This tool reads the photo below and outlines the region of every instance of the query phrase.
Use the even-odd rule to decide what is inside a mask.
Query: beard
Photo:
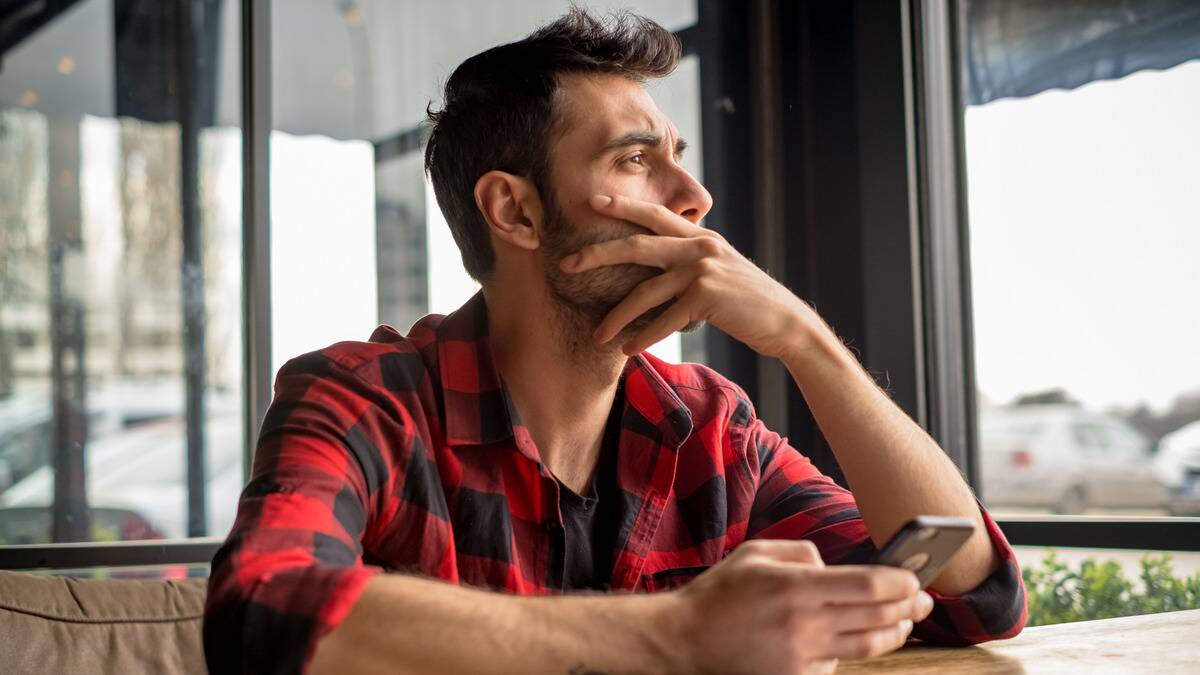
[[[658,268],[634,264],[609,265],[576,273],[563,272],[560,265],[562,259],[591,244],[624,238],[648,231],[625,221],[586,228],[568,220],[550,190],[544,190],[543,194],[549,195],[545,201],[545,218],[543,240],[543,266],[551,299],[560,318],[564,346],[571,352],[597,348],[591,335],[604,318],[640,284],[662,273]],[[674,298],[647,310],[623,327],[609,344],[618,347],[647,327],[673,304]],[[694,321],[681,328],[682,332],[695,331],[704,322]]]

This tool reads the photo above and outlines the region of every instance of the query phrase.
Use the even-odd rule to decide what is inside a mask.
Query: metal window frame
[[[0,570],[71,570],[102,567],[158,566],[163,565],[191,565],[210,562],[223,541],[221,537],[202,537],[189,539],[122,542],[88,542],[8,546],[0,547]]]
[[[272,341],[269,172],[270,166],[270,136],[272,125],[271,0],[241,0],[242,113],[243,117],[243,369],[244,431],[243,480],[247,480],[250,475],[258,432],[272,398]]]
[[[782,130],[777,142],[783,152],[784,220],[782,247],[789,263],[780,280],[816,308],[897,404],[921,424],[925,422],[921,369],[922,341],[915,241],[915,198],[913,194],[911,92],[906,16],[902,3],[840,2],[777,2],[781,57],[780,79]],[[789,436],[794,447],[801,448],[817,468],[844,486],[846,481],[802,394],[789,380],[786,393]]]

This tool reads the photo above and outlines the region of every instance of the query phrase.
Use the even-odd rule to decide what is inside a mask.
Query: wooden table
[[[1006,675],[1012,673],[1190,673],[1200,674],[1200,610],[1183,611],[1027,628],[1016,638],[968,648],[933,647],[913,644],[883,657],[842,662],[837,673],[970,673],[974,675]]]

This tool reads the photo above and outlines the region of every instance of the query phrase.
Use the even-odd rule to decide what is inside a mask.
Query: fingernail
[[[917,605],[922,614],[928,613],[932,609],[933,601],[931,597],[928,593],[922,591],[918,593],[917,600]]]
[[[910,633],[913,627],[913,623],[910,619],[905,619],[900,622],[899,626],[902,633],[906,634]]]
[[[580,256],[577,254],[570,254],[562,259],[560,265],[564,270],[568,270],[574,268],[578,262]]]
[[[607,206],[613,202],[612,197],[607,195],[598,195],[593,197],[591,201],[593,206],[596,208],[602,208]]]

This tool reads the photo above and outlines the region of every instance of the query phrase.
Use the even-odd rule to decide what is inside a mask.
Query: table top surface
[[[932,647],[914,643],[888,655],[869,659],[841,662],[837,673],[946,673],[967,672],[980,675],[1004,675],[1016,673],[1200,673],[1200,610],[1183,611],[1027,628],[1015,638],[967,648]]]

